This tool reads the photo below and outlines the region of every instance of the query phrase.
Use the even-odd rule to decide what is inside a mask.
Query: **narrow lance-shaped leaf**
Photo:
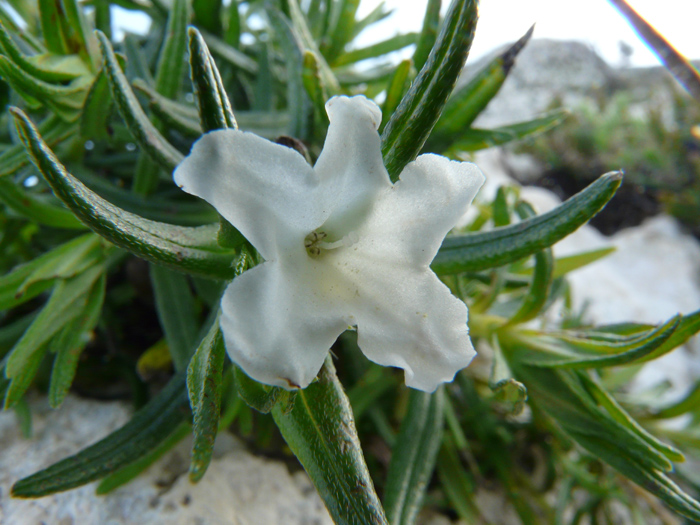
[[[219,57],[234,67],[252,75],[258,74],[258,66],[256,62],[245,54],[210,33],[202,32],[202,35],[207,43],[213,54]]]
[[[198,329],[194,300],[189,285],[187,277],[162,266],[152,265],[150,269],[151,281],[154,293],[157,314],[166,339],[171,357],[177,371],[184,370],[187,366],[194,350]]]
[[[315,41],[308,27],[306,18],[300,8],[297,0],[286,0],[286,4],[289,8],[289,15],[294,32],[301,44],[301,52],[310,51],[316,56],[320,79],[328,90],[335,95],[339,90],[339,84],[328,64],[326,59],[317,46]]]
[[[382,107],[382,122],[380,126],[380,132],[394,113],[410,84],[415,72],[413,69],[413,63],[410,58],[401,62],[397,67],[390,81],[386,91],[386,97]]]
[[[528,291],[515,314],[509,319],[507,324],[513,324],[526,322],[536,317],[540,312],[546,303],[548,299],[551,286],[554,265],[552,252],[551,248],[546,248],[535,254],[535,265],[532,280]],[[519,202],[516,206],[516,212],[520,215],[521,219],[527,219],[536,216],[534,208],[529,204],[525,202]]]
[[[502,54],[495,58],[479,72],[463,87],[457,90],[447,103],[430,139],[431,143],[443,140],[447,140],[451,137],[457,139],[462,131],[468,128],[498,92],[503,84],[514,64],[517,56],[531,38],[534,30],[534,26],[529,29],[527,33]]]
[[[64,121],[55,115],[51,115],[42,121],[38,126],[39,132],[49,146],[52,146],[69,138],[76,134],[76,124]],[[22,144],[17,144],[5,150],[0,156],[0,177],[14,173],[31,162]]]
[[[190,72],[200,117],[200,123],[204,132],[228,128],[237,129],[237,123],[217,67],[202,36],[196,28],[190,27],[188,31],[190,60]]]
[[[4,405],[8,408],[14,405],[22,396],[30,385],[35,375],[39,365],[48,348],[46,344],[54,334],[80,314],[87,300],[87,293],[93,284],[104,271],[104,267],[96,266],[79,275],[64,281],[60,281],[54,289],[47,303],[22,337],[13,348],[9,355],[5,369],[5,375],[11,382],[6,394]]]
[[[685,458],[681,451],[659,440],[645,429],[631,417],[611,394],[607,392],[598,379],[588,374],[581,374],[580,377],[589,392],[604,409],[619,423],[634,431],[641,438],[672,461],[681,462],[685,461]]]
[[[524,343],[531,348],[518,358],[523,362],[533,366],[571,368],[597,368],[635,364],[642,358],[657,350],[669,339],[679,324],[679,316],[675,316],[642,338],[616,349],[615,353],[609,353],[603,354],[592,351],[584,346],[580,347],[572,342],[540,341],[535,337],[531,339],[529,343]]]
[[[76,71],[63,71],[59,69],[49,69],[38,66],[28,59],[21,51],[4,26],[0,21],[0,44],[6,55],[20,68],[30,75],[45,82],[54,83],[66,82],[74,79],[81,75]],[[87,67],[84,72],[88,73]]]
[[[418,35],[415,33],[409,33],[405,34],[399,34],[374,44],[361,48],[353,49],[340,55],[333,65],[337,67],[355,63],[366,59],[370,59],[400,50],[415,43]]]
[[[128,483],[140,475],[190,434],[191,430],[191,426],[188,421],[182,420],[180,424],[151,449],[147,450],[135,460],[110,473],[102,479],[95,489],[96,495],[102,495],[107,494]]]
[[[392,455],[385,490],[384,502],[388,520],[393,524],[410,525],[414,524],[421,507],[422,501],[434,469],[443,434],[444,394],[443,389],[439,388],[435,393],[431,394],[414,390],[410,390],[406,416],[404,417]]]
[[[424,66],[382,133],[382,152],[385,165],[393,182],[396,180],[406,164],[414,159],[420,151],[438,119],[445,104],[465,63],[473,39],[477,18],[477,2],[473,0],[455,0],[450,7],[437,40]]]
[[[288,78],[288,104],[292,117],[290,124],[289,134],[294,137],[303,140],[307,138],[313,113],[312,104],[304,88],[302,79],[303,71],[303,46],[299,37],[294,30],[289,21],[280,10],[271,5],[267,5],[266,10],[277,39],[281,44],[285,59]]]
[[[162,391],[134,415],[127,424],[98,442],[78,453],[15,483],[12,489],[12,496],[24,498],[35,498],[75,488],[99,479],[139,459],[157,447],[173,433],[187,417],[187,393],[185,385],[185,372],[183,371],[172,378]]]
[[[468,271],[478,271],[505,265],[538,252],[562,239],[577,229],[602,209],[615,193],[622,180],[622,173],[612,172],[602,176],[586,188],[549,212],[516,224],[486,232],[451,236],[446,238],[431,265],[432,269],[439,274],[450,274]]]
[[[49,386],[49,403],[52,408],[60,407],[68,392],[75,376],[80,355],[87,342],[90,333],[98,322],[104,301],[106,286],[106,275],[102,274],[88,294],[85,306],[78,316],[72,321],[63,327],[60,333],[51,341],[49,349],[55,356]]]
[[[77,0],[60,0],[60,4],[64,13],[60,23],[68,46],[71,52],[80,56],[84,63],[93,68],[98,64],[98,54],[95,48],[95,43],[88,29],[87,23],[82,13],[82,9]]]
[[[578,444],[663,501],[673,510],[694,521],[700,520],[700,503],[692,498],[665,475],[664,471],[671,470],[672,465],[664,455],[633,431],[617,422],[606,412],[602,410],[581,383],[580,374],[574,371],[548,369],[518,365],[514,372],[527,386],[532,400],[558,423]]]
[[[357,435],[350,405],[335,372],[330,356],[326,361],[315,383],[298,392],[291,411],[278,402],[272,410],[273,417],[287,443],[306,470],[324,501],[335,523],[340,524],[386,525],[387,521],[375,491],[362,454],[362,449]]]
[[[426,7],[426,11],[423,20],[423,24],[413,56],[413,62],[418,70],[422,69],[428,58],[430,52],[434,46],[438,34],[440,18],[440,12],[442,3],[441,0],[428,0]]]
[[[556,109],[534,119],[497,128],[489,129],[469,128],[456,135],[450,135],[448,140],[444,141],[443,146],[450,144],[448,152],[454,155],[464,152],[476,151],[500,145],[526,137],[541,133],[558,125],[570,114],[566,109]],[[431,145],[426,147],[431,150]],[[443,152],[443,147],[438,149]]]
[[[190,72],[195,94],[202,130],[207,132],[219,129],[237,129],[238,125],[234,115],[218,69],[201,34],[194,28],[189,28],[188,33],[189,38]],[[227,220],[219,216],[220,227],[217,236],[217,240],[221,246],[228,248],[235,248],[245,241],[244,237]]]
[[[335,58],[340,55],[352,37],[354,26],[356,21],[355,17],[359,6],[360,0],[339,0],[332,3],[331,16],[331,26],[328,35],[330,38],[330,43],[323,53],[327,57],[330,62],[334,64]]]
[[[56,278],[69,278],[84,270],[94,263],[94,259],[86,258],[82,256],[89,252],[96,237],[91,234],[79,237],[61,245],[26,263],[16,267],[10,272],[0,278],[0,310],[8,310],[31,299],[51,287]],[[88,266],[84,266],[86,259]]]
[[[176,0],[169,14],[163,42],[156,67],[155,90],[167,98],[176,98],[180,90],[185,64],[184,59],[187,39],[186,30],[188,19],[188,0]],[[152,160],[147,152],[142,151],[137,163],[133,178],[132,191],[137,194],[145,196],[152,194],[158,186],[160,172],[159,165]],[[163,130],[165,126],[157,120],[154,125],[159,132]]]
[[[94,231],[115,244],[143,258],[183,272],[196,274],[212,278],[227,279],[234,275],[232,267],[233,253],[221,250],[214,244],[215,233],[212,227],[188,228],[147,220],[116,207],[95,194],[68,172],[42,140],[30,120],[19,109],[11,109],[21,139],[35,164],[57,195],[79,219]]]
[[[302,78],[304,87],[313,104],[316,118],[320,122],[318,128],[322,129],[324,134],[329,125],[328,117],[325,108],[325,104],[328,98],[325,87],[320,76],[318,57],[312,51],[305,51],[303,59],[303,63]]]
[[[196,482],[200,480],[206,471],[212,457],[214,443],[218,430],[221,406],[223,371],[226,354],[217,316],[209,332],[201,342],[188,367],[187,381],[190,403],[193,414],[193,435],[192,456],[189,473],[190,480]]]
[[[144,113],[119,65],[111,45],[103,33],[96,31],[104,62],[103,66],[107,74],[115,103],[127,126],[137,142],[166,172],[172,172],[177,165],[182,161],[183,155],[168,142],[164,138]]]
[[[33,106],[37,101],[49,108],[64,121],[73,122],[77,120],[81,111],[87,91],[87,84],[90,79],[86,77],[76,79],[67,86],[51,84],[35,78],[24,71],[4,56],[0,55],[0,74],[27,103]]]
[[[5,205],[16,213],[29,219],[41,225],[57,228],[84,230],[85,227],[71,212],[64,208],[48,202],[30,193],[17,184],[7,178],[0,178],[0,199]]]

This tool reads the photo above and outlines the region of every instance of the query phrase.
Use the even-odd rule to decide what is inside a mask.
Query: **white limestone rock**
[[[253,456],[230,435],[222,434],[217,441],[214,460],[202,481],[195,485],[190,483],[187,474],[191,442],[186,440],[135,480],[105,496],[95,496],[95,483],[71,491],[35,500],[14,499],[9,496],[12,483],[73,453],[98,440],[129,420],[130,410],[123,403],[90,401],[69,396],[60,410],[50,410],[43,399],[32,401],[34,420],[34,436],[30,441],[21,438],[13,413],[0,413],[0,519],[0,523],[19,525],[36,525],[42,523],[60,525],[100,524],[105,525],[253,525],[262,524],[331,525],[332,521],[307,476],[302,472],[291,475],[284,464]]]

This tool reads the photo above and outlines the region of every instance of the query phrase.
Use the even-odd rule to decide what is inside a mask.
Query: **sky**
[[[612,65],[621,64],[620,40],[632,46],[631,66],[648,66],[658,64],[658,59],[639,39],[623,17],[607,0],[480,0],[480,17],[471,53],[471,58],[476,58],[503,44],[514,41],[524,34],[532,24],[536,22],[534,38],[548,38],[564,40],[578,40],[587,42]],[[697,34],[700,23],[700,0],[628,0],[629,4],[659,31],[685,56],[692,59],[700,57],[700,39]],[[386,27],[375,32],[361,36],[368,43],[398,32],[419,31],[427,0],[384,0],[387,7],[395,9],[395,13],[386,22]],[[362,0],[359,14],[366,14],[379,4],[381,0]],[[450,3],[443,0],[443,10]]]
[[[633,66],[650,66],[660,63],[656,57],[637,36],[627,23],[624,17],[606,0],[480,0],[480,17],[470,57],[475,59],[504,44],[515,41],[527,31],[532,24],[536,24],[534,38],[545,38],[565,40],[577,40],[587,42],[611,65],[621,65],[620,41],[632,46],[633,51],[629,64]],[[700,59],[700,39],[697,34],[700,23],[700,0],[628,0],[629,4],[661,32],[676,49],[690,59]],[[367,45],[401,32],[420,31],[427,0],[384,0],[386,7],[394,10],[394,15],[359,36],[358,45]],[[142,31],[146,30],[144,17],[134,16],[120,9],[119,25]],[[382,0],[361,0],[358,16],[366,15],[379,4]],[[443,12],[449,6],[449,0],[443,0]]]

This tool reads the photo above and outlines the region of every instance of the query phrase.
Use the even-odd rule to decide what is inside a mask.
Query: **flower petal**
[[[371,360],[381,365],[398,367],[404,369],[407,386],[429,392],[434,391],[440,383],[452,381],[456,372],[468,365],[476,353],[468,336],[467,318],[468,314],[466,305],[451,294],[449,290],[431,270],[420,271],[389,266],[380,269],[373,265],[372,273],[364,276],[354,311],[358,333],[358,344],[363,353]],[[368,271],[371,264],[367,262]]]
[[[229,357],[251,377],[260,382],[285,388],[304,388],[316,377],[330,348],[340,334],[348,327],[348,323],[330,301],[317,293],[316,281],[323,278],[322,273],[315,272],[303,247],[295,257],[286,257],[281,261],[267,262],[246,272],[231,283],[222,297],[222,314],[220,323]]]
[[[417,267],[426,267],[432,262],[446,235],[466,212],[474,197],[484,181],[484,176],[473,163],[457,162],[437,155],[427,154],[408,164],[393,187],[378,198],[372,213],[357,233],[360,240],[358,250],[371,254],[373,260],[391,260],[395,264],[401,263]]]
[[[195,143],[191,152],[174,172],[175,182],[185,191],[204,199],[212,205],[250,241],[266,260],[274,259],[283,247],[291,243],[302,243],[305,236],[324,222],[330,212],[317,195],[320,190],[318,177],[302,156],[292,149],[272,143],[253,134],[229,129],[207,133]]]
[[[382,159],[380,138],[377,130],[381,120],[381,112],[376,105],[363,96],[349,97],[334,97],[327,102],[326,109],[330,120],[330,124],[323,149],[314,167],[327,192],[325,201],[333,211],[324,225],[324,230],[333,235],[337,240],[356,228],[371,208],[376,192],[392,186]]]

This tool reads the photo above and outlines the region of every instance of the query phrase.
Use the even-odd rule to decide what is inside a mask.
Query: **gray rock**
[[[517,57],[514,65],[500,91],[474,123],[475,127],[490,128],[532,119],[554,107],[575,108],[582,105],[595,104],[602,98],[608,98],[617,91],[624,90],[637,105],[633,103],[631,111],[638,111],[642,117],[651,101],[664,109],[663,116],[665,122],[670,126],[673,122],[671,107],[672,97],[679,89],[670,75],[663,67],[617,69],[610,66],[589,46],[583,42],[536,39],[529,42]],[[510,46],[504,46],[472,63],[468,63],[458,82],[458,87],[464,85],[490,61],[505,51]]]
[[[202,481],[195,485],[190,483],[187,474],[191,443],[186,440],[135,480],[105,496],[95,496],[95,484],[35,500],[14,499],[9,496],[12,483],[73,453],[96,441],[126,422],[130,416],[130,410],[122,403],[89,401],[69,396],[60,410],[50,410],[43,398],[32,401],[34,436],[30,441],[21,438],[13,413],[0,413],[0,446],[3,452],[0,456],[0,522],[15,525],[92,525],[246,525],[269,524],[329,525],[333,522],[305,473],[301,472],[292,475],[284,464],[253,456],[230,435],[222,434],[217,441],[214,460]]]

